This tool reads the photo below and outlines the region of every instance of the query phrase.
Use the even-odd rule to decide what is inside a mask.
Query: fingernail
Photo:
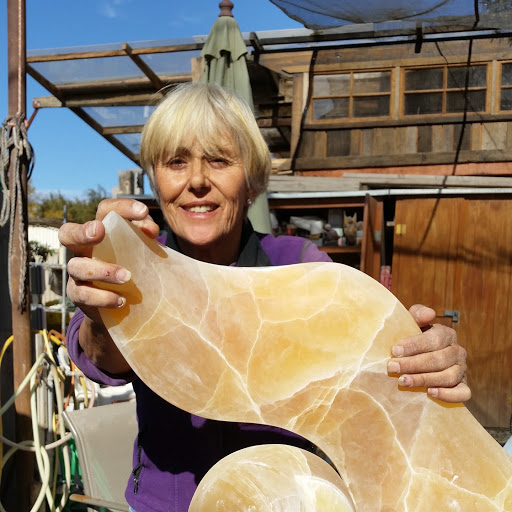
[[[132,206],[132,208],[133,212],[137,214],[141,214],[145,212],[146,211],[146,207],[143,203],[139,202],[134,202]]]
[[[396,346],[392,347],[391,351],[394,357],[402,357],[404,354],[404,347],[402,346]]]
[[[95,237],[97,228],[96,221],[92,221],[88,223],[87,222],[86,230],[86,234],[89,238],[93,238]]]
[[[125,269],[118,269],[116,273],[116,278],[118,282],[123,284],[127,282],[131,279],[131,272]]]
[[[391,373],[400,373],[400,365],[398,362],[392,361],[388,363],[388,372]]]
[[[413,381],[411,377],[410,376],[402,375],[404,376],[400,376],[398,380],[399,385],[405,387],[410,387],[413,385]]]
[[[122,297],[119,297],[118,302],[118,306],[119,308],[123,307],[126,303],[126,298]]]
[[[438,388],[427,388],[429,389],[427,391],[429,395],[435,398],[439,397],[438,396]]]

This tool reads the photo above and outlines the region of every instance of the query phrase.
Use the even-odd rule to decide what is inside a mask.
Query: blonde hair
[[[246,181],[250,195],[255,197],[266,190],[271,167],[270,153],[258,127],[251,109],[243,99],[234,93],[216,85],[197,82],[181,84],[171,89],[161,101],[145,125],[142,134],[140,158],[141,166],[147,174],[155,195],[159,200],[159,193],[155,182],[154,165],[175,156],[180,148],[185,147],[193,141],[197,141],[207,153],[215,154],[223,137],[228,137],[244,165]]]

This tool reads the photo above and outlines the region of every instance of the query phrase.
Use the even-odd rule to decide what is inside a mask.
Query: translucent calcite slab
[[[180,408],[211,419],[260,423],[284,427],[311,440],[330,457],[349,489],[357,511],[465,512],[512,511],[512,460],[462,405],[448,406],[428,398],[424,392],[399,390],[396,378],[387,375],[386,365],[390,347],[400,338],[420,332],[407,311],[386,289],[363,273],[339,264],[319,263],[250,269],[209,265],[178,254],[145,237],[136,227],[112,213],[105,218],[106,240],[94,250],[94,257],[120,264],[132,272],[132,280],[119,288],[127,299],[127,305],[119,310],[101,310],[102,317],[118,347],[140,378],[157,393]]]
[[[238,512],[242,511],[275,512],[304,512],[308,511],[337,512],[352,512],[356,510],[349,496],[349,491],[339,476],[329,464],[311,453],[294,447],[283,445],[264,445],[250,447],[231,454],[216,464],[202,479],[190,505],[189,512]]]

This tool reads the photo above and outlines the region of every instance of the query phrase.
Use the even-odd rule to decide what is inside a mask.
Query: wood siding
[[[301,164],[298,168],[306,168],[309,161],[311,169],[315,168],[312,158],[325,159],[340,157],[368,157],[367,162],[371,167],[371,157],[375,158],[376,164],[380,166],[399,165],[405,155],[407,155],[407,165],[421,165],[430,160],[436,160],[436,164],[454,162],[459,151],[464,152],[466,159],[475,162],[485,162],[495,158],[496,150],[503,154],[503,159],[512,161],[512,122],[477,122],[464,125],[458,124],[439,124],[415,126],[398,126],[348,129],[304,129],[298,150],[298,158]]]
[[[436,44],[424,43],[419,54],[415,52],[414,44],[321,50],[313,58],[311,53],[303,52],[294,54],[295,64],[275,56],[262,59],[274,70],[284,70],[296,78],[302,77],[300,98],[296,97],[293,102],[300,101],[300,105],[294,105],[294,124],[301,133],[296,135],[297,145],[292,147],[293,170],[311,172],[322,170],[374,168],[386,173],[386,168],[405,166],[437,166],[469,163],[512,162],[512,111],[500,110],[499,63],[512,61],[512,48],[507,37],[491,40],[475,40],[470,47],[468,41],[447,41]],[[469,59],[473,65],[486,67],[486,101],[484,110],[472,112],[471,103],[466,114],[448,112],[418,116],[404,114],[404,70],[445,66],[465,66]],[[351,110],[344,119],[313,119],[312,103],[314,99],[313,76],[369,71],[391,70],[390,116],[366,118],[354,118]],[[304,99],[309,97],[309,104],[305,105]],[[506,167],[505,174],[512,174]]]
[[[415,199],[398,201],[396,206],[394,248],[392,270],[392,291],[406,307],[416,303],[431,305],[438,311],[440,322],[450,325],[456,330],[460,342],[468,351],[469,381],[473,396],[467,407],[484,426],[508,428],[512,412],[512,339],[510,335],[512,312],[512,206],[511,200],[454,198],[450,199]],[[460,316],[458,322],[452,322],[443,312],[457,310]]]

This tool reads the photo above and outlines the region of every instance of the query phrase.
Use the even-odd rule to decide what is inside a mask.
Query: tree
[[[83,223],[95,218],[97,207],[100,201],[108,197],[107,191],[99,184],[96,189],[88,189],[85,194],[85,198],[71,199],[66,197],[60,192],[52,192],[44,196],[38,194],[36,190],[31,187],[29,189],[29,198],[28,209],[30,218],[37,218],[66,220],[72,222]]]
[[[55,250],[51,249],[47,244],[43,244],[33,240],[29,241],[30,251],[30,262],[37,262],[39,261],[44,262],[48,259],[47,258],[55,253]]]
[[[490,12],[488,13],[497,12],[507,10],[511,8],[510,0],[480,0],[480,6],[484,8],[484,12]]]

